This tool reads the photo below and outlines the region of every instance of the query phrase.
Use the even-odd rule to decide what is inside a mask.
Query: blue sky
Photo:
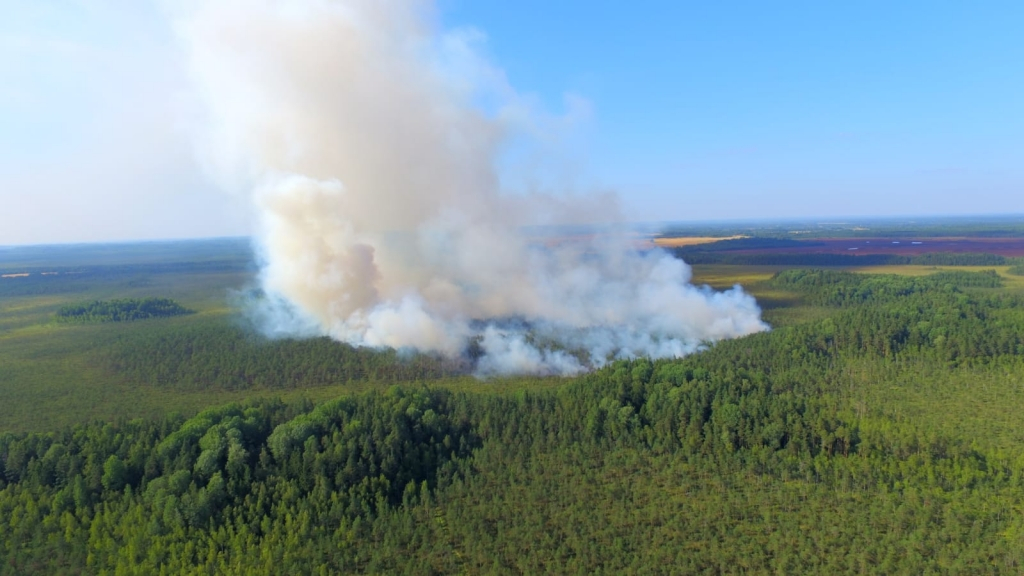
[[[475,27],[487,36],[485,49],[518,91],[535,95],[549,110],[560,112],[567,94],[588,100],[592,113],[566,153],[565,172],[548,186],[617,191],[630,218],[643,221],[848,216],[1024,213],[1024,2],[655,2],[438,0],[444,27]],[[167,29],[154,5],[98,0],[12,0],[0,30],[0,196],[0,244],[233,234],[246,231],[246,214],[204,179],[174,118],[182,78]]]
[[[518,88],[534,91],[553,107],[567,90],[591,100],[594,111],[589,143],[589,171],[594,180],[615,185],[639,218],[722,218],[1024,212],[1024,3],[913,1],[889,2],[573,2],[446,0],[442,3],[446,23],[478,26],[488,33],[490,50]]]

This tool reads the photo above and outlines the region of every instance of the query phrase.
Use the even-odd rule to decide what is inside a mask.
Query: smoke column
[[[542,137],[548,120],[506,83],[504,74],[478,53],[479,32],[438,30],[433,4],[425,0],[209,0],[171,11],[204,114],[199,148],[202,161],[222,186],[250,196],[259,218],[257,242],[263,261],[261,284],[267,296],[259,313],[268,332],[280,334],[322,333],[355,345],[431,351],[454,356],[475,349],[477,374],[573,374],[618,357],[681,357],[706,343],[766,330],[754,299],[737,288],[717,293],[691,286],[689,267],[661,250],[636,251],[627,237],[609,234],[546,246],[522,233],[525,225],[569,220],[576,211],[616,218],[606,198],[562,198],[503,191],[494,164],[511,137]]]

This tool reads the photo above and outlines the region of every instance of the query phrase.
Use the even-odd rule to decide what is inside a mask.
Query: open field
[[[385,389],[395,384],[440,386],[456,391],[493,393],[550,388],[564,383],[563,378],[502,378],[482,381],[470,376],[435,378],[414,381],[379,378],[371,380],[316,381],[310,385],[287,385],[280,387],[243,387],[236,389],[183,387],[130,378],[114,369],[102,359],[122,338],[145,334],[152,325],[176,322],[183,327],[205,322],[228,326],[236,325],[232,315],[221,312],[205,312],[193,317],[139,321],[129,326],[110,324],[71,326],[55,324],[36,315],[36,322],[0,332],[0,391],[4,400],[0,404],[0,431],[42,431],[94,420],[111,421],[120,419],[155,418],[170,413],[192,414],[208,407],[257,398],[280,398],[290,403],[306,399],[315,402],[350,394]]]
[[[748,237],[741,235],[735,235],[723,237],[713,237],[709,236],[701,237],[671,237],[667,236],[655,237],[652,241],[654,245],[666,248],[673,248],[709,244],[725,240],[734,240]]]
[[[173,250],[159,244],[152,254],[136,247],[125,254],[107,250],[76,248],[67,253],[41,249],[10,262],[0,260],[0,269],[69,269],[78,255],[97,265],[77,265],[78,275],[3,278],[8,292],[0,292],[0,384],[5,399],[0,405],[0,431],[44,430],[81,421],[152,417],[171,412],[191,413],[208,406],[249,398],[280,397],[292,402],[305,398],[313,401],[385,387],[400,381],[383,377],[371,380],[334,382],[316,379],[315,384],[283,387],[197,388],[194,382],[185,387],[170,387],[126,376],[103,359],[125,339],[136,341],[158,328],[217,326],[243,331],[245,323],[234,303],[238,293],[253,284],[254,274],[236,243],[212,248],[195,243],[178,250],[179,258],[199,258],[198,262],[176,261]],[[803,303],[800,294],[771,286],[772,276],[789,266],[693,265],[693,281],[722,291],[738,284],[757,298],[767,322],[776,327],[818,320],[832,313],[829,309]],[[198,312],[194,317],[151,320],[136,323],[71,326],[55,324],[54,313],[64,304],[98,299],[151,297],[169,297]],[[481,381],[465,376],[427,378],[421,382],[454,390],[488,392],[499,390],[542,389],[560,385],[561,379],[520,379]],[[848,267],[855,272],[923,276],[942,270],[981,271],[995,268],[1004,279],[1006,292],[1024,292],[1024,277],[1005,274],[1007,267],[906,266]],[[14,282],[40,282],[21,291]],[[201,263],[213,261],[225,266],[205,267]],[[131,258],[138,258],[143,263],[131,265]]]
[[[971,265],[1008,266],[1024,264],[1024,236],[1013,231],[986,230],[976,236],[968,235],[936,234],[937,230],[927,228],[904,230],[899,233],[893,229],[889,235],[868,234],[871,230],[860,231],[854,228],[847,231],[853,235],[800,234],[755,234],[712,242],[677,246],[668,249],[691,264],[707,264],[813,266],[938,265]]]
[[[781,266],[754,266],[720,264],[692,265],[693,283],[701,285],[706,284],[717,290],[723,290],[728,289],[738,284],[745,287],[749,287],[755,284],[770,279],[775,273],[791,267]]]
[[[81,276],[46,276],[41,295],[14,293],[0,298],[0,385],[5,401],[0,404],[0,431],[44,430],[80,421],[149,417],[171,412],[192,413],[205,407],[248,398],[280,397],[292,402],[304,398],[314,401],[388,386],[396,381],[385,378],[369,381],[322,382],[297,388],[177,389],[127,378],[101,359],[121,339],[150,333],[149,326],[243,326],[243,320],[232,303],[235,294],[253,283],[253,273],[238,263],[232,270],[208,269],[175,262],[171,252],[161,249],[154,255],[134,254],[149,264],[133,266],[106,251],[92,257],[102,262],[119,261],[116,271],[83,267]],[[802,303],[800,294],[772,287],[769,281],[775,273],[791,267],[779,266],[694,265],[693,281],[722,291],[738,284],[757,298],[767,322],[776,327],[817,320],[831,313],[828,309]],[[63,304],[88,300],[151,296],[168,297],[200,312],[193,317],[144,321],[130,325],[65,326],[54,323],[53,314]],[[501,389],[541,389],[559,385],[560,379],[514,379],[483,382],[466,376],[424,380],[431,385],[466,391],[493,391]],[[878,266],[849,268],[855,272],[925,275],[941,270],[999,270],[1008,291],[1024,291],[1024,277],[1004,274],[1007,267]],[[184,257],[193,257],[197,251],[207,260],[224,259],[225,253],[206,251],[194,245]],[[52,267],[54,263],[36,258],[32,266]],[[16,277],[2,282],[28,282],[32,278]],[[239,255],[226,254],[239,262]]]
[[[201,253],[203,260],[232,263],[228,270],[211,269],[189,262],[176,262],[171,251],[159,245],[155,254],[129,251],[128,256],[102,250],[44,251],[51,260],[33,255],[14,264],[0,260],[0,270],[31,264],[32,270],[71,267],[77,254],[98,265],[78,265],[79,275],[35,277],[36,284],[21,290],[11,283],[5,296],[0,291],[0,389],[5,397],[0,404],[0,431],[42,431],[86,421],[160,417],[168,413],[192,414],[206,407],[255,398],[281,398],[289,402],[307,399],[315,402],[343,395],[385,388],[401,381],[385,378],[362,381],[326,382],[282,388],[244,387],[240,389],[178,387],[135,379],[113,368],[105,358],[125,339],[138,342],[149,334],[209,325],[244,331],[245,321],[234,303],[240,291],[254,284],[254,275],[237,253],[206,250],[200,245],[192,245],[178,255],[187,259]],[[124,324],[62,325],[54,322],[54,314],[62,305],[94,299],[168,297],[198,312],[195,316],[152,320]],[[752,286],[773,325],[810,319],[823,313],[811,307],[800,307],[796,295],[756,285],[769,277],[780,267],[711,267],[695,267],[696,281],[724,290],[738,283]],[[545,389],[561,385],[565,379],[512,378],[483,381],[467,376],[423,379],[420,383],[465,392],[491,392]],[[30,282],[31,277],[7,278],[3,282]],[[141,265],[131,265],[130,257],[141,259]],[[117,268],[108,268],[110,262],[117,262]],[[39,287],[40,294],[29,293]]]
[[[485,382],[469,376],[433,377],[412,381],[384,376],[368,380],[316,381],[310,384],[294,383],[278,387],[246,386],[232,389],[192,382],[186,387],[134,378],[115,369],[107,358],[125,342],[138,341],[157,333],[165,335],[209,326],[232,333],[247,333],[251,330],[238,306],[240,292],[254,285],[254,275],[248,257],[235,242],[212,241],[212,246],[201,243],[129,245],[124,253],[106,247],[32,248],[17,253],[0,252],[0,269],[75,269],[76,274],[20,276],[0,279],[0,433],[51,430],[83,422],[158,417],[171,413],[192,414],[210,406],[259,398],[281,398],[287,402],[320,401],[344,395],[383,389],[398,383],[438,386],[457,391],[494,393],[551,388],[564,382],[559,378],[492,379]],[[191,316],[122,323],[76,325],[58,324],[53,315],[64,304],[120,298],[155,297],[168,297],[199,313]],[[80,256],[86,264],[75,264]]]

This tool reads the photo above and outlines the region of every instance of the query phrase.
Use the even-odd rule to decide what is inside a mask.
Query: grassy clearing
[[[251,398],[280,397],[286,401],[321,400],[392,385],[389,381],[349,382],[303,389],[181,390],[131,382],[95,360],[117,338],[142,334],[156,326],[188,326],[203,322],[237,323],[231,295],[252,283],[252,273],[205,271],[190,273],[128,273],[92,278],[88,284],[68,276],[73,288],[53,294],[0,296],[0,390],[4,396],[0,406],[0,431],[34,431],[49,430],[86,421],[156,417],[171,412],[190,414],[210,406]],[[188,317],[146,320],[124,324],[58,325],[53,316],[62,305],[85,300],[117,298],[140,298],[151,296],[171,298],[199,313]],[[774,267],[709,266],[695,268],[696,282],[726,289],[736,284],[749,285],[766,310],[765,316],[773,325],[806,320],[827,312],[798,306],[794,295],[757,286],[780,268]],[[469,376],[402,385],[444,387],[459,391],[501,393],[555,387],[565,382],[559,378],[508,378],[483,381]]]
[[[157,323],[187,326],[194,322],[235,322],[232,294],[252,283],[252,273],[215,271],[197,273],[159,274],[124,274],[96,279],[65,293],[0,297],[0,431],[48,430],[85,421],[158,416],[169,412],[192,413],[210,406],[257,397],[280,397],[290,402],[305,399],[315,401],[392,385],[389,381],[342,383],[302,389],[261,389],[188,391],[130,382],[94,360],[116,338],[144,333]],[[797,294],[768,286],[768,280],[785,266],[694,265],[693,282],[721,290],[739,284],[759,301],[765,320],[774,327],[818,320],[833,313],[833,309],[805,305]],[[62,326],[53,321],[55,311],[65,304],[89,299],[149,297],[170,297],[199,312],[191,317],[147,320],[127,325],[96,325]],[[516,378],[481,381],[468,376],[404,385],[430,385],[471,392],[507,392],[554,387],[565,382],[561,379]],[[863,273],[929,274],[941,270],[980,270],[994,267],[886,266],[854,269]],[[995,267],[1005,279],[1008,290],[1024,290],[1024,278],[1006,274],[1006,267]],[[878,402],[891,401],[879,391]]]
[[[706,284],[717,290],[722,290],[730,288],[738,284],[746,288],[770,279],[775,273],[793,267],[787,266],[750,266],[742,265],[711,264],[707,265],[692,265],[693,283],[700,285]]]
[[[868,274],[895,274],[911,276],[923,276],[933,274],[940,271],[965,271],[976,272],[990,270],[994,270],[1002,277],[1004,284],[1004,290],[1016,293],[1024,293],[1024,276],[1019,276],[1008,273],[1010,266],[928,266],[906,265],[894,265],[892,266],[876,266],[849,268],[852,272]]]
[[[191,326],[200,323],[234,324],[240,321],[232,301],[235,293],[253,283],[251,273],[204,271],[191,273],[124,274],[96,277],[86,284],[73,277],[64,278],[72,288],[51,294],[0,296],[0,431],[42,431],[94,420],[110,421],[120,418],[151,418],[174,412],[190,414],[211,406],[253,398],[271,397],[291,401],[317,401],[394,385],[392,381],[352,382],[298,389],[184,390],[131,382],[96,360],[117,338],[140,336],[156,327]],[[185,317],[149,319],[130,323],[72,325],[58,324],[53,316],[62,305],[93,299],[142,298],[151,296],[172,298],[199,313]],[[441,386],[459,391],[500,393],[557,386],[564,380],[556,378],[534,378],[479,380],[468,376],[420,383],[404,382],[405,386]]]
[[[778,326],[813,321],[823,318],[834,311],[828,308],[804,305],[798,293],[777,289],[766,284],[775,273],[792,267],[784,266],[709,265],[693,265],[693,283],[700,285],[707,285],[716,290],[725,290],[737,285],[743,286],[744,290],[755,297],[761,309],[764,320],[773,326]]]
[[[4,396],[0,406],[0,431],[44,431],[88,421],[155,417],[172,412],[190,414],[208,407],[251,398],[281,398],[286,401],[298,401],[304,398],[314,402],[377,388],[385,388],[397,383],[389,381],[364,381],[295,389],[253,388],[238,390],[209,389],[197,391],[169,388],[129,381],[124,376],[112,372],[95,359],[117,338],[142,333],[158,324],[176,323],[183,327],[195,322],[233,322],[232,316],[210,311],[190,317],[145,320],[124,324],[60,325],[55,323],[31,324],[3,331],[0,335],[0,388]],[[405,386],[439,386],[467,392],[505,392],[553,387],[565,382],[558,378],[511,378],[482,381],[469,376],[424,382],[403,382]]]
[[[0,403],[0,431],[20,432],[45,431],[96,420],[109,421],[118,419],[155,418],[170,413],[192,414],[209,407],[258,398],[279,398],[286,402],[297,402],[305,399],[315,403],[321,401],[375,389],[385,389],[397,383],[407,387],[428,386],[478,393],[506,393],[556,387],[565,382],[558,378],[533,378],[481,381],[471,377],[457,378],[421,383],[367,382],[288,390],[268,389],[183,391],[146,386],[122,381],[90,366],[82,355],[71,355],[62,361],[41,363],[37,361],[9,363],[5,357],[5,375],[0,377],[0,389],[5,390],[5,402]]]
[[[22,295],[8,290],[0,299],[0,431],[48,430],[85,421],[154,416],[174,411],[188,413],[213,405],[254,396],[271,395],[299,398],[299,394],[292,391],[266,391],[185,393],[127,382],[99,366],[95,358],[104,347],[120,336],[142,330],[166,319],[146,320],[132,325],[58,325],[54,315],[61,306],[85,300],[120,298],[170,297],[199,312],[188,321],[205,321],[212,317],[230,321],[226,313],[232,291],[241,289],[251,282],[251,274],[237,271],[205,271],[194,273],[136,273],[129,271],[112,274],[94,274],[86,280],[72,275],[47,279],[51,293]],[[315,390],[307,394],[320,399],[337,395],[338,391]],[[24,278],[5,278],[2,282],[21,282]],[[36,265],[45,265],[46,261],[30,261]]]

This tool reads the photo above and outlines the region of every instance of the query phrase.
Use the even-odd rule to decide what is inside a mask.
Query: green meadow
[[[255,286],[255,270],[248,248],[238,242],[214,241],[173,244],[161,243],[105,247],[34,248],[4,260],[0,251],[0,270],[4,275],[31,272],[29,277],[15,276],[0,280],[0,432],[45,431],[87,422],[159,417],[168,414],[193,414],[205,408],[256,398],[279,398],[287,402],[317,402],[347,394],[388,387],[401,382],[429,381],[455,390],[496,392],[553,387],[561,382],[556,378],[497,378],[484,382],[462,373],[449,376],[405,374],[364,379],[339,378],[292,381],[285,386],[227,386],[191,381],[184,387],[175,382],[158,382],[147,373],[119,371],[109,357],[125,345],[154,335],[190,337],[198,330],[201,337],[244,336],[259,340],[244,313],[243,293]],[[197,313],[182,317],[155,318],[130,322],[63,324],[55,316],[64,305],[116,299],[166,297]],[[66,270],[64,275],[41,276],[43,270]]]

